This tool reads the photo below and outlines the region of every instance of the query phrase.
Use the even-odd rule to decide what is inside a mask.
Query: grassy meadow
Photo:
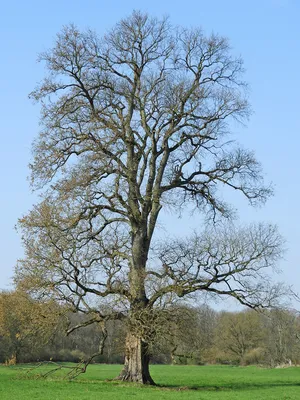
[[[73,381],[63,379],[60,372],[45,379],[37,379],[33,371],[29,375],[26,373],[28,366],[0,367],[0,400],[29,400],[37,399],[41,400],[96,399],[116,400],[133,398],[140,399],[206,399],[213,400],[220,399],[225,400],[229,399],[250,400],[300,400],[300,368],[270,369],[251,367],[213,366],[180,366],[152,365],[151,370],[153,378],[159,386],[155,387],[145,387],[133,384],[106,381],[113,378],[119,373],[121,366],[115,365],[91,365],[86,374],[81,375]]]

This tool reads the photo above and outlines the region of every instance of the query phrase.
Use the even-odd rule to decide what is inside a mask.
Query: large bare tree
[[[213,226],[218,217],[231,218],[232,208],[222,200],[219,189],[226,187],[242,194],[252,205],[264,203],[272,191],[263,184],[260,165],[252,153],[242,149],[228,139],[230,120],[242,121],[249,116],[249,107],[245,93],[246,86],[241,79],[242,61],[232,56],[227,40],[217,35],[205,36],[200,29],[173,28],[166,19],[160,20],[138,12],[121,21],[101,39],[92,31],[81,32],[74,26],[67,26],[58,35],[54,47],[40,56],[49,73],[30,96],[41,103],[41,131],[33,145],[32,186],[42,190],[42,200],[20,221],[27,256],[18,264],[17,277],[46,292],[52,292],[78,310],[89,315],[84,324],[122,318],[127,320],[127,332],[125,363],[120,379],[153,384],[149,371],[149,343],[163,324],[168,302],[199,291],[231,296],[249,307],[268,306],[279,292],[269,285],[264,271],[273,265],[281,251],[281,240],[273,226],[258,225],[241,230],[227,227],[217,232]],[[176,239],[154,245],[153,238],[160,212],[165,206],[177,213],[187,207],[206,214],[211,227],[187,239]]]

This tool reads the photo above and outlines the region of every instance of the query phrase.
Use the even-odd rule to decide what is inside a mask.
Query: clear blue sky
[[[300,115],[299,109],[300,75],[300,3],[296,0],[254,0],[250,1],[232,0],[215,0],[211,2],[199,0],[154,0],[141,2],[132,0],[98,1],[84,0],[20,1],[12,0],[2,2],[0,17],[1,50],[0,75],[0,104],[1,116],[0,169],[1,194],[0,201],[1,218],[0,241],[0,289],[8,288],[17,258],[22,256],[21,240],[14,228],[18,218],[27,212],[37,197],[30,192],[27,177],[31,143],[38,131],[39,107],[31,103],[27,96],[44,74],[43,65],[35,63],[38,53],[50,47],[57,33],[63,25],[72,22],[82,28],[90,27],[102,34],[121,18],[131,13],[133,9],[140,9],[156,16],[169,15],[172,23],[188,26],[201,26],[207,34],[213,31],[229,38],[234,52],[244,58],[246,70],[245,78],[251,86],[250,99],[254,113],[246,128],[234,127],[241,143],[255,151],[264,168],[266,180],[274,182],[276,193],[263,209],[251,210],[246,203],[236,203],[240,211],[240,221],[263,220],[276,223],[287,242],[288,250],[281,265],[283,272],[280,278],[291,284],[300,292],[299,248],[300,244],[299,181]],[[181,219],[174,224],[188,229],[191,221]]]

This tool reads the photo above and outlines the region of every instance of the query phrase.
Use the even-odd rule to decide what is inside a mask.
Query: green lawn
[[[26,378],[24,371],[18,367],[0,367],[0,400],[29,400],[33,399],[48,400],[63,400],[74,399],[78,400],[97,399],[114,400],[134,398],[139,399],[206,399],[213,400],[217,399],[228,400],[242,399],[253,400],[300,400],[300,368],[272,369],[267,369],[252,367],[206,366],[165,366],[155,365],[151,367],[152,376],[160,387],[143,387],[138,385],[115,382],[106,382],[105,380],[115,377],[122,367],[115,365],[91,365],[86,374],[80,376],[74,381],[62,380],[59,376],[43,379]]]

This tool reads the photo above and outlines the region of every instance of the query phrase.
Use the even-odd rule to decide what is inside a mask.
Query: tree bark
[[[125,360],[123,369],[120,374],[117,378],[118,380],[141,383],[141,384],[145,384],[156,385],[150,375],[149,366],[150,357],[148,351],[148,344],[141,339],[135,336],[131,333],[128,333],[126,339]]]

